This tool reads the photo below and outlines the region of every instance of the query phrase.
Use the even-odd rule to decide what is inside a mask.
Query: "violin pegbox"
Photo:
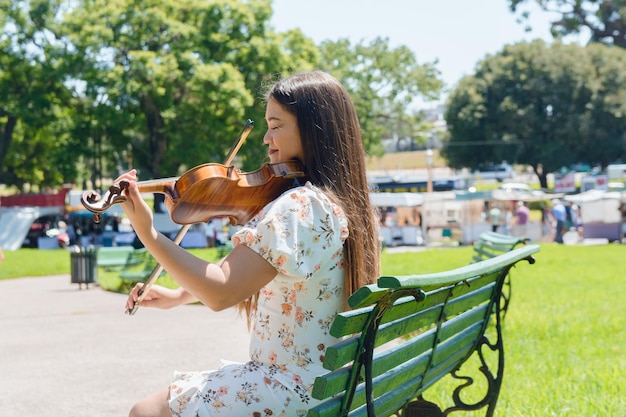
[[[125,181],[120,181],[120,183],[116,185],[112,185],[102,198],[97,192],[92,190],[84,192],[81,196],[81,202],[86,209],[94,214],[94,222],[99,223],[102,212],[103,213],[114,204],[122,203],[126,201],[126,197],[122,193],[129,188],[129,182]]]

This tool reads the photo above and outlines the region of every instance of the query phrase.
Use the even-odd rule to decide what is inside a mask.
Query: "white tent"
[[[15,250],[20,249],[34,221],[42,216],[55,215],[61,216],[63,212],[63,207],[52,206],[50,207],[0,207],[0,247],[6,250]]]
[[[612,241],[620,241],[623,235],[622,216],[619,209],[621,201],[626,201],[626,193],[614,192],[608,192],[594,189],[579,194],[566,196],[562,199],[566,201],[573,202],[580,207],[583,226],[583,238],[603,238]]]
[[[375,207],[412,207],[421,206],[424,201],[423,195],[419,193],[412,193],[408,192],[402,193],[384,193],[374,192],[370,194],[370,200]]]
[[[593,189],[582,193],[574,195],[566,195],[563,199],[567,201],[571,201],[577,204],[581,204],[587,202],[592,202],[601,200],[606,199],[619,200],[625,196],[626,194],[622,195],[622,193],[618,192],[609,192],[601,190]]]

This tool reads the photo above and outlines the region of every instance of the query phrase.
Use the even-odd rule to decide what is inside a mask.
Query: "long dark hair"
[[[380,247],[375,213],[369,199],[366,169],[365,153],[358,119],[353,103],[345,88],[334,77],[320,71],[296,74],[275,83],[267,93],[266,99],[273,99],[282,105],[285,110],[296,116],[304,152],[304,163],[306,174],[311,182],[325,191],[344,211],[348,219],[349,236],[344,246],[344,256],[346,276],[346,295],[350,295],[360,286],[371,283],[378,277]]]

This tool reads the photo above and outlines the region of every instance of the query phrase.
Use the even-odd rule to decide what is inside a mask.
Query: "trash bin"
[[[88,290],[88,284],[97,282],[97,248],[92,246],[86,247],[73,246],[70,250],[71,262],[71,283],[78,283],[81,290],[83,284],[85,284]]]

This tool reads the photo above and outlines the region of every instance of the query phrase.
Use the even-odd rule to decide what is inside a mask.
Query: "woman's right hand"
[[[186,293],[182,288],[172,289],[157,285],[153,285],[144,297],[141,303],[141,307],[154,307],[164,309],[172,308],[189,301],[187,300]],[[144,283],[137,283],[128,296],[126,307],[127,310],[132,310],[139,297],[139,290],[143,287]]]

